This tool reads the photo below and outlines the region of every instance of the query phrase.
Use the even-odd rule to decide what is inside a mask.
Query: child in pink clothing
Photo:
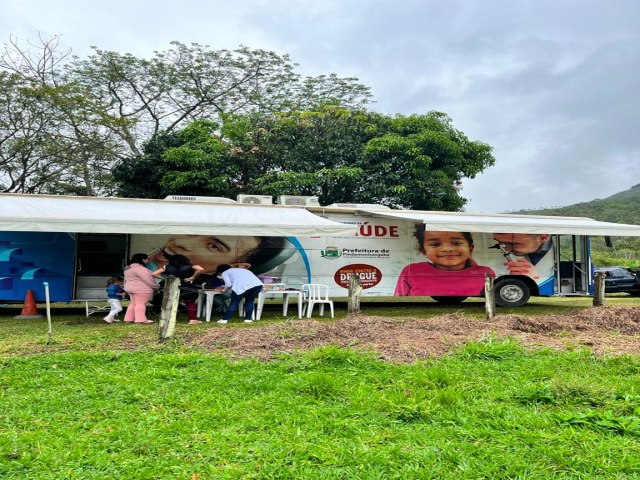
[[[495,273],[488,267],[477,265],[472,256],[474,246],[471,234],[467,232],[444,232],[426,231],[425,224],[417,225],[415,235],[418,240],[420,250],[430,261],[410,264],[401,271],[394,294],[396,296],[480,296],[484,287],[485,273],[495,279]]]
[[[131,323],[138,323],[149,324],[154,322],[146,318],[146,303],[151,300],[154,291],[159,288],[151,271],[145,266],[149,261],[148,255],[144,253],[135,253],[124,270],[124,277],[125,281],[124,290],[129,294],[130,300],[130,304],[126,311],[124,321]]]

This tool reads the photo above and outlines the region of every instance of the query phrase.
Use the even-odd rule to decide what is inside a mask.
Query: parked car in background
[[[605,293],[628,293],[635,296],[640,296],[640,277],[632,271],[624,267],[600,267],[595,269],[596,272],[605,272]]]

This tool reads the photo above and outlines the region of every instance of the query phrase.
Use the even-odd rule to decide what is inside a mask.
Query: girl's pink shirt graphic
[[[452,271],[438,269],[428,262],[422,262],[407,265],[401,272],[393,296],[479,296],[484,288],[485,274],[489,274],[493,279],[496,275],[490,267],[475,265],[465,269]]]

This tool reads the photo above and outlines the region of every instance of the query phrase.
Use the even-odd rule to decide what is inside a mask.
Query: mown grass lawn
[[[448,357],[410,365],[387,364],[364,352],[327,347],[263,364],[254,360],[233,361],[185,347],[178,342],[157,344],[153,326],[106,325],[97,319],[68,314],[55,316],[51,341],[46,334],[46,319],[20,320],[0,316],[0,479],[255,479],[523,478],[640,478],[640,357],[597,357],[582,349],[562,353],[524,350],[515,341],[491,339],[468,344]],[[394,314],[395,306],[370,306],[379,314]],[[565,305],[533,305],[547,313]],[[209,324],[194,329],[222,328]],[[279,321],[276,312],[267,321]],[[424,306],[426,314],[438,311]],[[178,335],[189,327],[181,324]],[[237,328],[260,328],[256,324]]]

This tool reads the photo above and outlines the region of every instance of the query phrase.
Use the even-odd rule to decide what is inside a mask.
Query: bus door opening
[[[86,299],[97,299],[105,297],[106,281],[113,276],[122,276],[123,269],[126,259],[128,244],[128,236],[124,234],[78,234],[76,258],[76,275],[75,298],[79,300]]]
[[[578,295],[584,295],[589,293],[590,276],[589,271],[590,267],[588,247],[588,237],[584,236],[570,235],[556,235],[557,275],[558,294],[567,295],[575,294]]]

